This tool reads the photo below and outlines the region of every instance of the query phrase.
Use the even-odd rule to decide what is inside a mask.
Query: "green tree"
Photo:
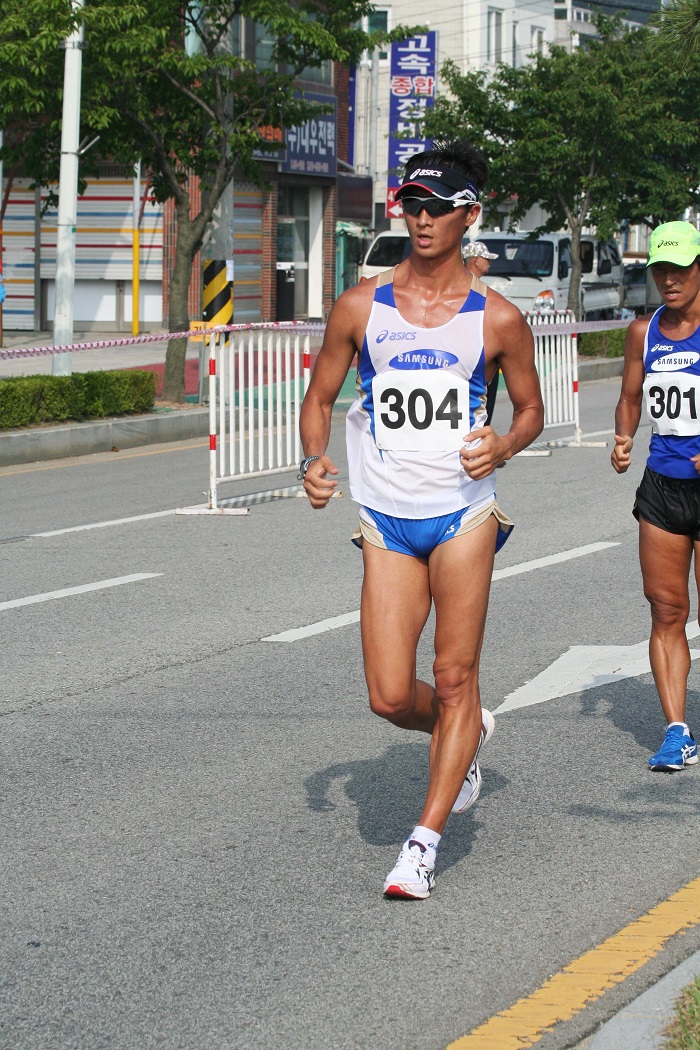
[[[684,67],[690,56],[700,54],[700,0],[671,0],[653,20],[660,31],[654,42],[655,47],[666,62],[675,67]]]
[[[390,39],[400,39],[415,30],[398,28],[389,34],[362,32],[360,19],[374,8],[370,0],[172,0],[88,0],[85,9],[74,11],[69,0],[3,0],[0,16],[0,125],[12,130],[3,153],[6,162],[45,187],[58,181],[63,58],[60,44],[78,18],[84,22],[86,47],[83,58],[81,132],[88,140],[100,135],[98,145],[81,160],[81,178],[94,174],[100,157],[131,165],[138,159],[151,174],[151,190],[159,201],[174,199],[177,222],[176,256],[169,291],[169,330],[178,332],[188,327],[187,294],[193,263],[217,204],[235,172],[258,181],[260,166],[253,153],[269,148],[260,135],[261,127],[295,127],[320,110],[318,104],[307,102],[293,88],[302,71],[330,62],[356,61],[364,50]],[[163,397],[180,402],[183,398],[186,339],[170,342],[167,353]],[[240,55],[235,37],[244,23],[246,32],[271,41],[264,67]],[[201,178],[202,206],[194,215],[187,185],[188,171]]]
[[[426,131],[437,138],[463,134],[483,150],[490,162],[489,193],[485,219],[514,227],[534,205],[540,205],[549,218],[536,232],[547,232],[567,228],[572,236],[572,270],[568,306],[580,317],[580,239],[583,228],[594,225],[602,236],[610,236],[622,221],[655,223],[677,216],[698,197],[700,182],[700,141],[697,135],[696,100],[700,77],[700,59],[691,61],[669,87],[662,60],[653,48],[649,29],[625,30],[617,20],[597,19],[598,36],[576,50],[553,46],[548,55],[535,56],[531,64],[518,68],[500,65],[491,80],[483,70],[463,75],[449,62],[442,72],[451,94],[440,97],[426,119]]]

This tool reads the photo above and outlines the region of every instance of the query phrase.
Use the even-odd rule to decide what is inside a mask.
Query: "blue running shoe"
[[[649,759],[650,770],[661,771],[680,771],[687,765],[692,765],[698,763],[698,751],[697,744],[692,734],[686,733],[681,725],[673,725],[668,728],[663,744],[658,752]]]

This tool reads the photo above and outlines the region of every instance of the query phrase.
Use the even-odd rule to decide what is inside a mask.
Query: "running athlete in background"
[[[301,413],[301,433],[305,456],[300,472],[312,508],[324,509],[335,490],[338,470],[327,454],[333,404],[357,354],[359,393],[347,416],[347,442],[351,497],[359,504],[360,524],[354,540],[362,547],[364,568],[361,609],[363,656],[371,710],[398,726],[431,735],[429,784],[422,812],[383,888],[387,896],[426,898],[433,886],[436,851],[450,812],[463,812],[476,800],[482,787],[477,752],[493,731],[494,717],[480,706],[478,670],[495,551],[505,540],[513,524],[496,505],[493,472],[497,465],[528,445],[542,430],[543,410],[530,330],[519,310],[467,272],[461,257],[462,237],[478,216],[487,167],[479,152],[460,140],[410,158],[397,197],[401,201],[412,247],[411,255],[394,269],[343,293],[334,306]],[[501,436],[485,424],[486,386],[500,364],[514,408],[510,432]],[[416,678],[416,648],[433,602],[436,608],[434,684]]]
[[[700,528],[700,234],[691,223],[676,221],[660,225],[652,232],[648,262],[655,283],[664,303],[654,314],[634,320],[628,328],[621,393],[615,416],[615,445],[610,459],[619,474],[629,469],[633,439],[639,424],[643,398],[652,424],[652,435],[646,469],[637,492],[633,512],[639,523],[639,550],[645,595],[651,606],[650,664],[668,727],[662,746],[649,760],[651,770],[673,771],[698,762],[697,746],[686,720],[686,688],[691,659],[685,630],[690,608],[689,571],[694,553],[696,585],[700,583],[699,547]]]
[[[487,245],[482,241],[471,241],[462,250],[465,267],[479,279],[489,272],[492,259],[498,258],[497,253],[489,252]],[[488,383],[486,405],[486,424],[490,425],[494,411],[499,379],[499,373],[498,368],[493,377]],[[505,467],[505,461],[497,465]]]

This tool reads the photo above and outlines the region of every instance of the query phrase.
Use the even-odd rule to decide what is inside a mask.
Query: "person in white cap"
[[[489,251],[487,245],[482,241],[476,241],[471,242],[463,247],[462,253],[465,265],[469,271],[479,279],[489,272],[491,260],[498,258],[497,253],[493,253]]]
[[[615,444],[610,459],[617,474],[627,472],[644,399],[652,430],[646,468],[637,492],[633,512],[639,523],[639,552],[645,595],[651,607],[650,663],[667,727],[662,747],[648,759],[651,771],[677,772],[698,762],[698,746],[687,722],[686,688],[691,663],[686,628],[690,611],[689,570],[694,557],[696,587],[700,587],[700,280],[700,233],[690,222],[674,221],[659,225],[652,231],[647,265],[664,304],[652,314],[632,321],[627,332],[621,392],[615,415]]]
[[[333,406],[354,359],[358,360],[358,396],[348,413],[346,430],[351,496],[361,506],[356,541],[362,548],[364,568],[360,627],[371,710],[396,725],[430,735],[430,769],[427,796],[418,821],[383,885],[386,896],[424,900],[434,886],[436,853],[449,813],[466,811],[478,798],[482,783],[477,754],[494,729],[494,715],[481,709],[478,671],[495,550],[506,540],[513,524],[496,504],[493,468],[529,444],[543,429],[543,409],[531,331],[519,309],[465,271],[460,250],[465,232],[477,219],[488,168],[479,151],[459,140],[409,158],[396,198],[402,203],[412,251],[397,267],[344,292],[334,305],[301,411],[300,428],[304,454],[299,476],[313,509],[326,508],[336,488],[338,469],[327,453]],[[510,430],[501,436],[485,424],[486,385],[500,364],[514,409]],[[417,647],[432,606],[435,610],[433,682],[420,680],[416,674]]]
[[[477,240],[469,243],[461,249],[466,268],[479,280],[490,271],[491,260],[498,258],[497,253],[490,252],[486,244],[482,241]],[[488,383],[486,405],[486,420],[487,426],[491,424],[497,393],[499,381],[499,370],[497,369],[493,377]],[[505,460],[497,465],[504,468]]]

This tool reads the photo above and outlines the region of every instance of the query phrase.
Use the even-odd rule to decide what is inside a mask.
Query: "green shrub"
[[[684,990],[675,1005],[675,1018],[669,1025],[665,1032],[664,1050],[698,1050],[700,1046],[700,976]]]
[[[0,379],[0,430],[48,422],[78,421],[152,411],[155,400],[155,374],[149,371],[126,370],[118,371],[75,373],[69,376],[40,375]]]
[[[627,331],[626,327],[604,331],[581,333],[578,337],[578,354],[583,356],[598,357],[624,357],[624,345]]]

